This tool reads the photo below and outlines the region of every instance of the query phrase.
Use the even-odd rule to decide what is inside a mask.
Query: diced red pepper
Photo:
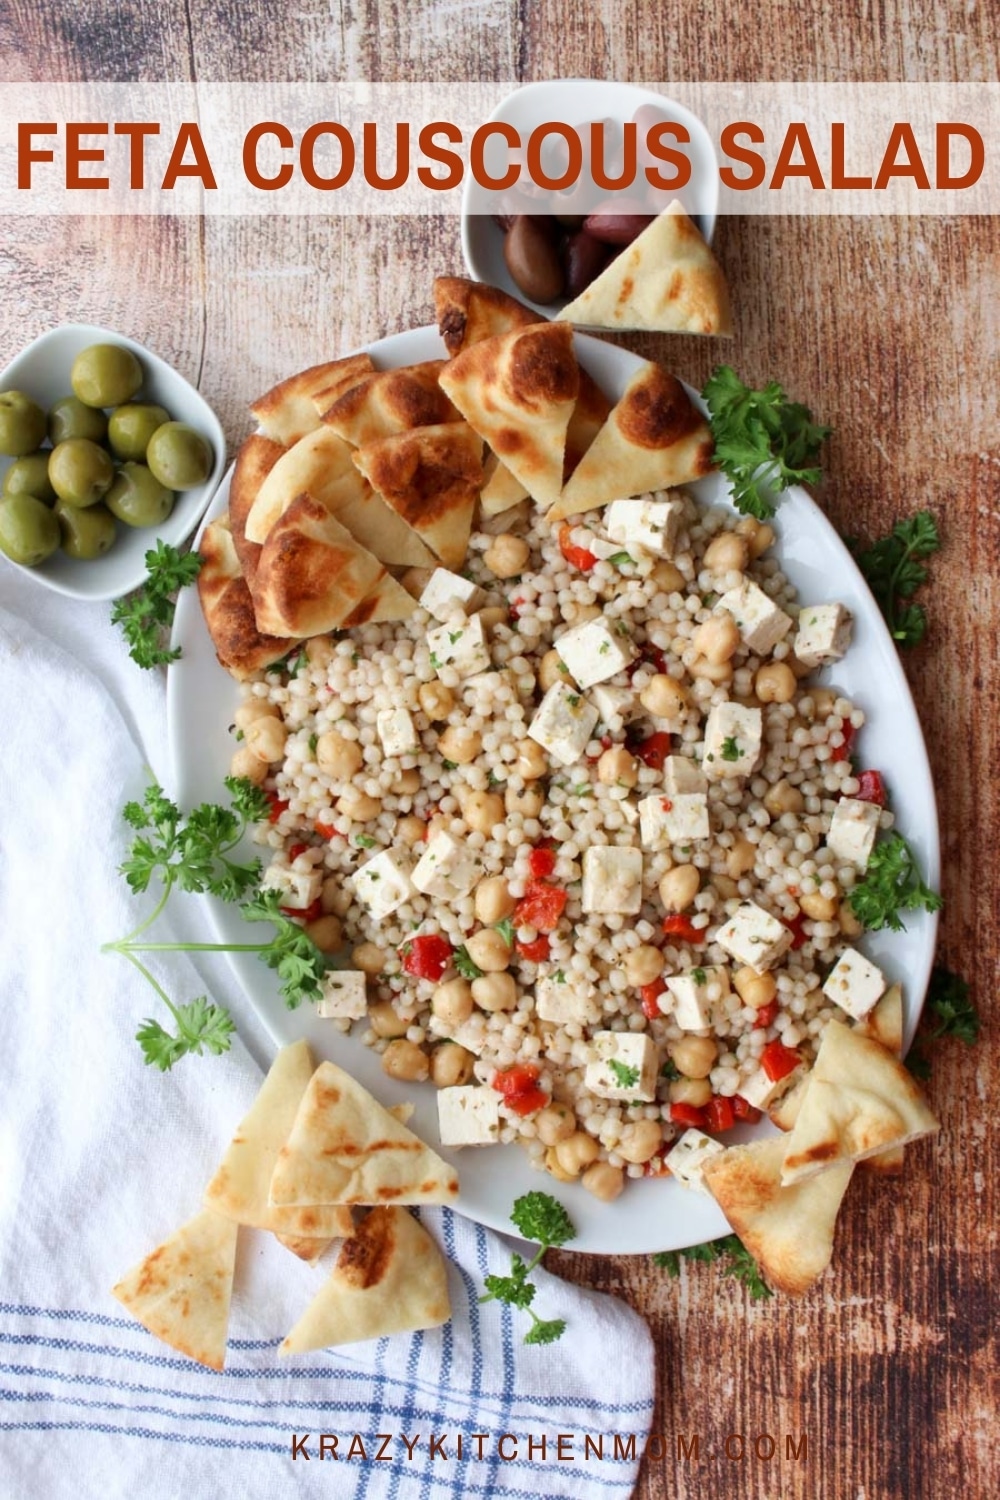
[[[298,908],[282,906],[278,907],[282,914],[291,919],[298,920],[306,924],[316,921],[323,914],[321,897],[317,897],[307,908]]]
[[[809,940],[804,928],[804,924],[807,919],[804,913],[800,911],[793,919],[783,919],[783,924],[792,934],[791,950],[798,950]]]
[[[705,1112],[702,1108],[683,1103],[670,1103],[670,1117],[672,1122],[690,1128],[705,1129],[707,1124]]]
[[[568,900],[568,894],[565,889],[539,881],[530,881],[525,896],[520,899],[515,910],[515,919],[517,926],[530,926],[545,934],[555,930]]]
[[[525,605],[525,600],[519,596],[510,601],[509,609],[509,613],[512,619],[516,621],[519,617],[521,608]]]
[[[415,977],[436,981],[440,980],[451,962],[453,954],[452,946],[437,933],[413,937],[401,946],[400,953],[403,971]]]
[[[702,945],[706,942],[707,930],[694,927],[690,919],[682,914],[673,914],[664,918],[662,925],[663,932],[668,936],[690,944]]]
[[[531,877],[540,879],[553,873],[556,866],[556,855],[554,851],[546,847],[537,847],[532,849],[528,857],[528,867]]]
[[[858,774],[859,788],[854,795],[855,800],[871,803],[883,808],[887,807],[888,801],[886,789],[881,773],[876,770],[864,770]]]
[[[337,836],[337,831],[333,826],[320,821],[316,821],[314,827],[317,834],[322,838],[329,841]]]
[[[268,821],[273,824],[277,822],[282,815],[289,809],[290,801],[279,799],[276,792],[272,791],[266,791],[265,796],[270,806],[270,811]]]
[[[840,732],[843,738],[843,745],[832,748],[831,757],[832,761],[844,761],[849,759],[853,742],[857,731],[850,721],[843,718],[840,722]]]
[[[801,1062],[801,1056],[797,1050],[788,1048],[778,1040],[773,1040],[766,1045],[761,1054],[761,1065],[770,1080],[775,1083],[790,1074]]]
[[[753,1029],[767,1029],[773,1024],[777,1016],[779,1008],[779,1002],[776,998],[757,1011]]]
[[[520,957],[534,963],[546,962],[550,955],[550,941],[548,936],[543,934],[531,942],[516,941],[516,951]]]
[[[564,558],[570,565],[579,569],[584,572],[589,571],[595,566],[598,560],[596,555],[584,547],[575,545],[571,540],[572,530],[568,523],[560,527],[558,538],[560,549]]]
[[[734,1114],[737,1120],[749,1123],[757,1123],[762,1117],[761,1110],[750,1104],[739,1094],[732,1096],[732,1102]]]
[[[737,1121],[732,1100],[728,1097],[719,1095],[712,1097],[704,1108],[707,1129],[715,1134],[731,1130]]]
[[[659,1004],[659,996],[665,992],[666,984],[662,977],[657,977],[654,981],[640,987],[640,992],[643,1014],[649,1019],[660,1018],[663,1014]]]
[[[653,734],[631,747],[633,753],[648,767],[655,770],[662,770],[666,759],[670,755],[672,747],[672,736],[667,732],[661,731]]]
[[[291,864],[302,854],[306,852],[309,846],[303,842],[292,844],[288,851],[288,859]]]
[[[539,1068],[533,1064],[528,1063],[514,1065],[495,1074],[492,1081],[492,1087],[503,1096],[506,1103],[516,1114],[524,1116],[535,1112],[549,1103],[549,1095],[538,1086]]]

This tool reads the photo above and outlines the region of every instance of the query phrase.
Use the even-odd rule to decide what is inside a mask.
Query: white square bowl
[[[101,557],[91,561],[73,560],[60,551],[35,568],[20,569],[41,585],[67,596],[88,600],[113,600],[142,585],[146,577],[145,554],[160,540],[178,546],[192,533],[216,490],[226,464],[225,439],[218,418],[200,394],[172,366],[140,344],[112,330],[89,324],[67,324],[39,336],[0,373],[0,390],[19,389],[47,409],[59,399],[71,393],[70,372],[75,357],[94,343],[113,343],[130,349],[140,362],[144,376],[140,394],[136,398],[164,406],[174,420],[186,422],[203,434],[213,447],[214,463],[207,481],[196,488],[178,493],[170,516],[158,526],[135,528],[119,524],[114,545]],[[0,486],[13,459],[0,455]],[[17,566],[0,553],[0,570]]]

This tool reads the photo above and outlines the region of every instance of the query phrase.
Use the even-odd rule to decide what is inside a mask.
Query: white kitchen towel
[[[194,963],[181,953],[156,969],[168,992],[186,1000],[207,991],[232,1009],[241,1035],[224,1058],[187,1057],[167,1076],[145,1066],[133,1033],[144,1016],[164,1016],[156,996],[121,957],[100,954],[100,943],[130,931],[143,911],[117,871],[127,843],[119,811],[153,772],[167,787],[163,676],[134,667],[104,605],[83,604],[50,594],[5,564],[0,583],[0,905],[3,914],[0,988],[0,1495],[11,1500],[295,1496],[406,1500],[442,1497],[630,1496],[651,1420],[655,1360],[648,1328],[626,1305],[537,1272],[539,1313],[568,1322],[559,1344],[525,1346],[526,1315],[479,1299],[485,1274],[509,1269],[511,1244],[445,1210],[420,1214],[449,1257],[453,1318],[443,1329],[283,1361],[275,1348],[328,1271],[304,1266],[267,1235],[241,1231],[226,1370],[215,1375],[153,1340],[109,1295],[110,1285],[198,1209],[201,1190],[256,1090],[274,1049],[221,957]],[[208,937],[206,917],[196,899],[177,895],[185,935]]]

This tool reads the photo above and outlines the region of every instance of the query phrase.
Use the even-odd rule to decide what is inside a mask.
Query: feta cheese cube
[[[616,1100],[640,1099],[646,1102],[654,1102],[658,1071],[658,1055],[652,1039],[646,1033],[603,1031],[595,1034],[592,1044],[592,1058],[585,1070],[585,1087],[601,1097]]]
[[[737,1092],[747,1103],[758,1109],[766,1109],[788,1090],[802,1077],[804,1065],[800,1066],[778,1080],[772,1080],[763,1067],[758,1067],[749,1078],[741,1082]]]
[[[404,707],[378,711],[376,715],[376,728],[386,757],[397,758],[414,753],[420,748],[420,742],[412,716]]]
[[[861,1019],[870,1011],[886,989],[886,980],[882,972],[856,949],[847,948],[841,955],[822,987],[823,993],[855,1020]]]
[[[472,581],[439,566],[433,572],[419,599],[419,605],[444,624],[456,614],[456,604],[468,617],[486,601],[484,591]]]
[[[794,656],[804,665],[814,669],[841,660],[850,646],[853,619],[849,611],[840,604],[810,606],[799,611],[798,632],[793,645]]]
[[[636,653],[629,636],[616,633],[610,622],[599,616],[565,632],[554,640],[554,648],[579,687],[586,689],[617,674],[630,664]]]
[[[264,889],[278,891],[281,897],[281,905],[297,911],[307,909],[319,897],[323,875],[322,868],[315,867],[305,872],[300,872],[289,867],[271,865],[266,872],[262,884]]]
[[[684,1187],[710,1196],[704,1182],[702,1170],[706,1161],[713,1156],[721,1154],[724,1149],[722,1145],[699,1130],[689,1128],[680,1137],[665,1158],[666,1163],[675,1179]]]
[[[638,805],[640,824],[640,837],[643,847],[653,850],[662,850],[672,846],[710,837],[710,828],[706,794],[701,792],[671,796],[655,795],[641,800]]]
[[[605,685],[595,685],[589,693],[590,702],[597,708],[601,721],[607,726],[614,717],[620,718],[623,724],[631,721],[644,712],[637,695],[629,689]]]
[[[741,965],[746,965],[758,973],[764,972],[778,962],[792,942],[793,934],[783,923],[752,902],[744,902],[716,935],[716,942]]]
[[[444,667],[452,667],[462,679],[488,670],[492,664],[480,615],[474,615],[468,621],[454,620],[427,633],[427,641],[431,654],[431,666],[439,673]]]
[[[478,883],[482,875],[482,867],[472,851],[466,848],[446,830],[439,830],[430,837],[424,852],[410,875],[411,882],[418,891],[448,901],[465,895]]]
[[[327,970],[320,982],[322,997],[316,1007],[316,1014],[322,1018],[355,1020],[364,1017],[367,1011],[367,999],[366,976],[363,972],[354,970]]]
[[[672,976],[666,979],[666,993],[670,996],[668,1013],[672,1015],[676,1023],[683,1031],[700,1031],[712,1026],[712,1007],[730,994],[728,969],[720,966],[695,968],[682,975]]]
[[[643,855],[639,849],[600,845],[589,847],[583,854],[582,905],[584,912],[610,914],[637,914],[641,909]]]
[[[711,781],[749,776],[760,758],[762,736],[762,710],[727,701],[712,707],[706,720],[702,772]]]
[[[534,739],[560,764],[568,766],[580,759],[598,721],[598,711],[587,699],[563,682],[557,682],[546,692],[527,730],[528,736]]]
[[[792,618],[783,611],[751,580],[745,579],[739,586],[726,592],[716,603],[716,612],[725,609],[733,616],[745,645],[755,654],[761,656],[769,654],[793,626]]]
[[[677,500],[646,498],[619,499],[612,502],[605,512],[604,522],[607,535],[627,549],[638,548],[656,556],[668,558],[673,557],[677,536],[683,516],[683,505]]]
[[[490,1087],[481,1085],[458,1085],[441,1089],[437,1095],[440,1138],[442,1145],[456,1147],[485,1145],[494,1143],[499,1139],[500,1125],[500,1095]]]
[[[879,827],[881,810],[877,804],[844,797],[839,801],[835,809],[826,839],[827,848],[837,858],[853,864],[862,869],[866,868]]]
[[[707,780],[698,762],[686,756],[670,755],[664,760],[664,783],[667,794],[673,796],[704,792],[707,788]]]
[[[602,1006],[594,991],[593,986],[571,971],[568,975],[561,969],[553,973],[539,978],[535,986],[535,1010],[538,1018],[559,1025],[574,1023],[584,1026],[595,1025],[601,1020]]]
[[[383,850],[363,865],[352,877],[353,888],[358,899],[366,908],[371,916],[380,919],[391,914],[407,901],[413,894],[414,889],[410,879],[410,865],[394,850]]]

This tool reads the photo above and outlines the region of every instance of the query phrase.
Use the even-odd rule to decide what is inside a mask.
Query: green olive
[[[117,529],[113,517],[102,503],[83,509],[58,501],[54,512],[60,526],[62,551],[73,560],[93,560],[107,552],[115,541]]]
[[[28,494],[48,504],[52,503],[56,497],[48,477],[48,464],[49,454],[47,450],[18,458],[9,467],[4,477],[2,492],[6,495]]]
[[[74,438],[59,444],[50,454],[48,466],[49,479],[59,499],[80,507],[87,507],[100,501],[110,488],[114,479],[114,467],[109,454],[95,443],[87,439]]]
[[[107,509],[118,519],[131,527],[146,527],[160,524],[170,515],[174,500],[174,494],[158,480],[145,465],[128,461],[122,467],[106,498]]]
[[[48,435],[53,447],[64,441],[74,438],[84,438],[97,443],[105,443],[109,423],[103,411],[86,405],[75,396],[66,396],[55,403],[50,409],[48,417]]]
[[[0,501],[0,550],[15,563],[30,567],[38,566],[58,548],[60,536],[59,525],[53,512],[40,501],[29,495],[6,495]]]
[[[123,346],[110,344],[97,344],[84,349],[75,359],[71,370],[70,383],[77,398],[89,407],[115,407],[130,401],[142,385],[142,371],[139,362],[131,351]]]
[[[14,390],[0,392],[0,454],[16,457],[27,455],[38,449],[46,437],[46,420],[44,410],[25,393]]]
[[[201,434],[187,424],[171,421],[158,428],[149,441],[146,458],[150,470],[161,483],[174,490],[187,490],[204,483],[212,470],[213,456],[211,446]]]
[[[148,444],[155,431],[170,420],[169,411],[158,405],[137,403],[120,406],[112,412],[108,425],[108,438],[114,454],[121,460],[142,461],[145,457]]]

